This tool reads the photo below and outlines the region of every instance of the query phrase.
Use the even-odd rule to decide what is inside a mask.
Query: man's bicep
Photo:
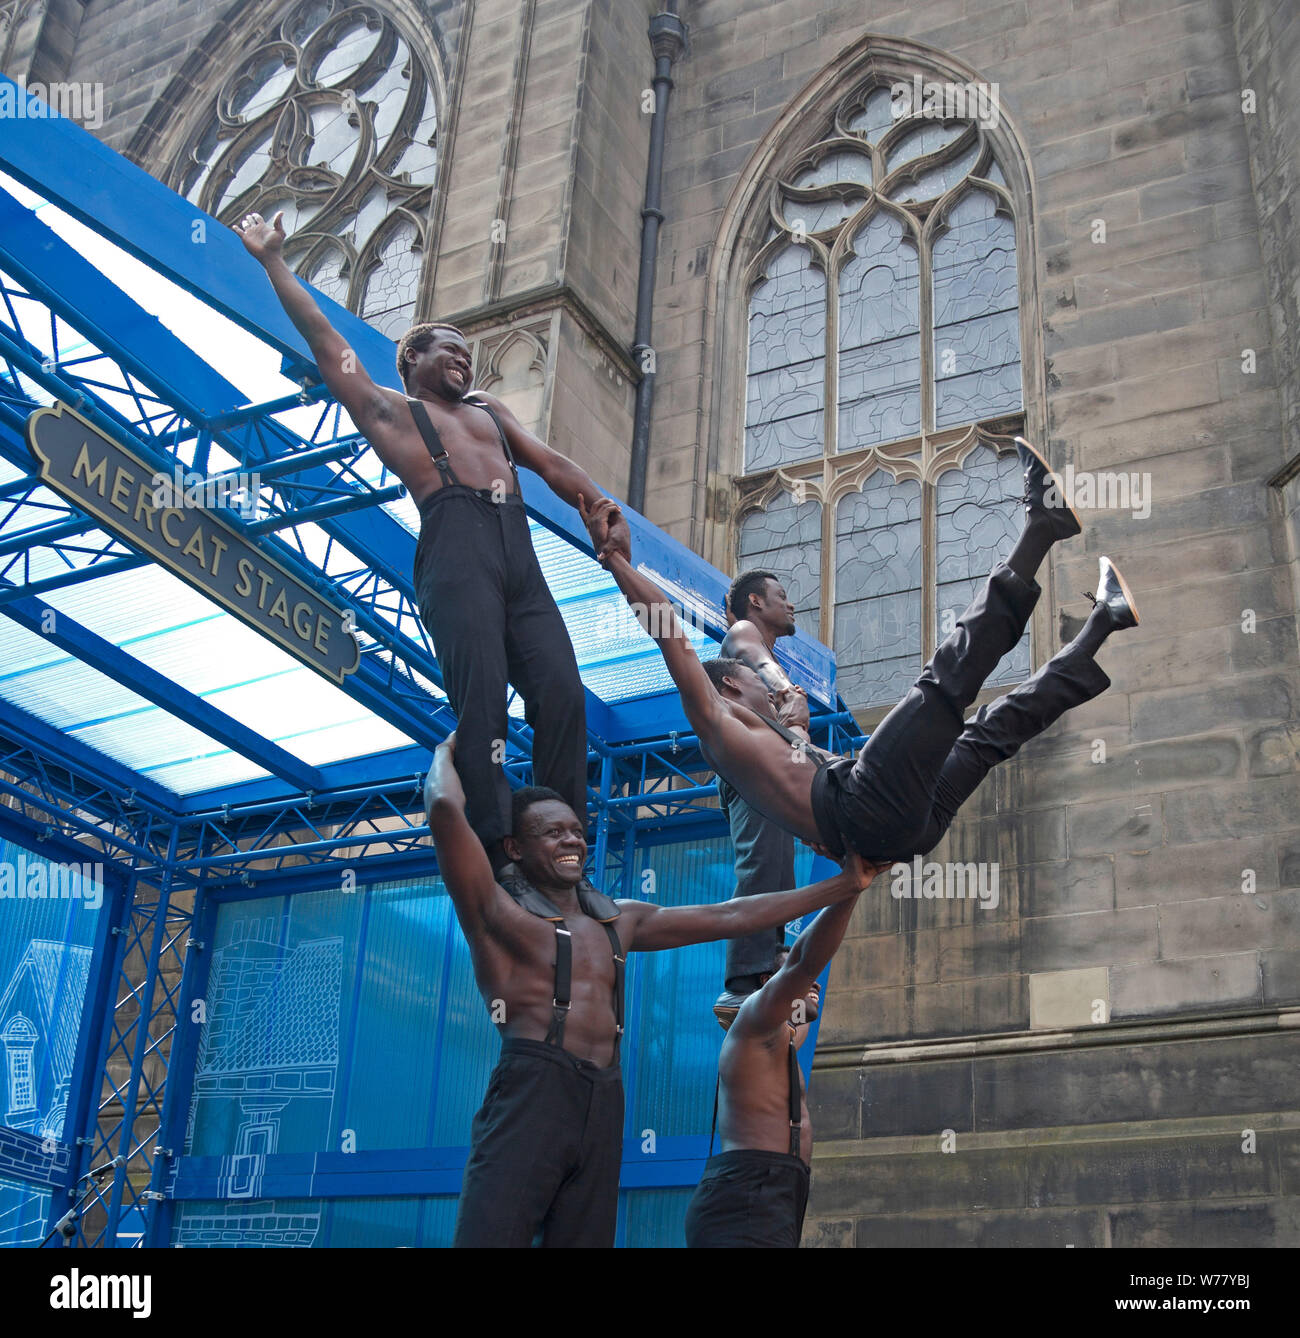
[[[463,811],[452,804],[444,808],[436,804],[430,816],[430,825],[438,855],[439,871],[463,922],[484,924],[490,919],[499,898],[505,895],[497,884],[491,865],[481,843],[466,820]]]
[[[733,1028],[739,1026],[741,1035],[767,1035],[791,1019],[794,1001],[807,995],[815,977],[804,978],[804,974],[796,970],[792,972],[782,968],[769,979],[756,994],[748,1000],[733,1024]]]

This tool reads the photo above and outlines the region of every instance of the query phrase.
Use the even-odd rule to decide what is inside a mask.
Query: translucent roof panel
[[[408,747],[412,740],[384,714],[382,673],[396,656],[395,674],[432,708],[444,702],[405,591],[420,515],[405,495],[360,516],[279,528],[279,541],[335,587],[334,603],[364,598],[399,634],[393,649],[363,633],[362,701],[316,673],[186,583],[152,563],[41,590],[38,595],[67,625],[57,642],[28,631],[30,607],[19,623],[0,615],[0,697],[176,794],[190,797],[269,776],[345,763]],[[314,505],[331,495],[395,482],[339,406],[281,373],[283,353],[296,345],[268,285],[245,282],[243,248],[222,228],[196,268],[192,247],[178,248],[147,208],[118,216],[111,199],[101,202],[92,227],[70,216],[80,201],[32,158],[20,169],[64,209],[0,172],[0,188],[37,221],[15,229],[12,268],[28,277],[29,288],[6,273],[0,324],[50,365],[25,371],[0,357],[4,398],[17,410],[55,402],[36,374],[80,383],[93,406],[123,418],[141,437],[143,451],[215,474],[257,466],[259,459],[339,441],[355,444],[346,457],[301,478],[302,493],[273,480],[261,487],[261,513]],[[538,558],[572,641],[584,683],[595,697],[612,706],[666,693],[673,687],[658,648],[632,615],[611,577],[563,530],[574,522],[534,491],[531,533]],[[133,550],[88,523],[85,531],[0,555],[0,592],[14,593],[95,562],[136,556]],[[655,562],[710,591],[724,579],[639,520],[638,562],[684,607],[716,630],[720,611],[652,569]],[[37,487],[27,499],[17,487],[0,504],[0,537],[13,541],[65,520],[70,510],[53,492]],[[337,308],[339,328],[375,371],[391,376],[392,344]],[[26,455],[11,421],[0,425],[0,488],[20,482]],[[716,640],[695,625],[685,631],[702,660],[717,654]],[[63,291],[60,266],[99,271]],[[175,686],[175,700],[147,685],[150,671]],[[375,573],[400,570],[395,591]],[[143,196],[166,188],[140,175]],[[522,718],[523,702],[515,698],[510,713]],[[250,420],[250,436],[230,423]]]

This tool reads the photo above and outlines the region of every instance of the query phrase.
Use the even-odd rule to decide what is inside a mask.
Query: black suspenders
[[[408,401],[415,424],[440,474],[442,486],[460,484],[451,465],[448,453],[423,403],[417,398],[408,397]],[[491,407],[481,401],[468,399],[463,402],[484,410],[494,422],[514,481],[516,494],[520,492],[517,467],[499,416]]]
[[[441,476],[441,487],[459,483],[451,466],[448,454],[436,428],[433,424],[423,403],[418,398],[407,398],[415,424]]]
[[[788,1059],[790,1142],[789,1154],[800,1157],[801,1131],[801,1102],[800,1079],[795,1045],[792,1037],[789,1043]]]
[[[794,1156],[801,1156],[802,1112],[800,1078],[795,1044],[793,1038],[789,1041],[788,1054],[788,1108],[790,1131],[789,1153]],[[715,1093],[708,1155],[712,1157],[714,1138],[716,1134],[720,1087],[720,1074],[715,1083]]]
[[[544,1043],[563,1047],[565,1023],[571,1004],[572,945],[570,932],[562,919],[554,923],[556,938],[556,955],[553,1003],[553,1019]],[[601,923],[608,937],[613,955],[615,975],[613,997],[616,1031],[614,1063],[619,1063],[621,1038],[624,1030],[624,983],[625,961],[619,936],[612,923]]]

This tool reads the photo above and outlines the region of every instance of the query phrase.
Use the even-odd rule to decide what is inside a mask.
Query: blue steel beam
[[[211,402],[242,400],[239,392],[22,206],[0,190],[0,260],[33,295],[101,346],[107,355],[148,384],[158,384],[159,366],[187,377],[184,391],[169,386],[165,391],[187,416],[202,418]],[[389,551],[377,549],[367,536],[378,528],[386,545],[404,544],[410,556],[402,559],[406,570],[413,564],[414,539],[395,519],[375,507],[346,517],[320,520],[320,528],[343,544],[384,581],[414,604],[413,586],[391,564]],[[342,689],[416,740],[435,747],[447,731],[430,733],[421,719],[397,715],[388,684],[381,675],[376,694],[367,681],[367,661],[363,655],[362,667],[344,683]],[[71,401],[82,392],[45,369],[36,349],[0,335],[0,343],[10,360],[53,395]],[[442,687],[440,672],[433,658],[392,626],[368,625],[365,611],[357,608],[358,624],[382,642],[392,642],[397,657],[413,661],[420,672]],[[111,319],[119,326],[147,331],[165,346],[156,358],[151,354],[146,365],[137,355],[120,349],[102,322]],[[104,418],[110,433],[115,425],[136,452],[149,457],[149,446],[118,413],[97,402],[81,408],[92,419]],[[338,492],[339,476],[322,466],[301,472],[299,480]],[[267,426],[268,433],[287,448],[298,444],[298,438],[273,420]],[[287,545],[271,544],[273,552],[292,569],[306,561]],[[511,726],[510,741],[525,754],[531,751],[527,727]],[[263,464],[234,441],[222,439],[222,446],[254,467]],[[307,574],[318,588],[329,580],[315,569]],[[588,691],[588,708],[598,714],[603,705]],[[151,461],[165,472],[175,461],[169,458]],[[50,578],[63,586],[79,578],[67,576]],[[273,465],[299,464],[280,456]]]
[[[22,627],[128,688],[133,692],[299,788],[310,792],[321,787],[324,781],[319,771],[263,736],[88,629],[61,611],[31,597],[0,606],[1,612]]]
[[[280,306],[256,261],[248,255],[237,235],[104,146],[74,123],[55,118],[27,123],[42,129],[9,138],[22,141],[0,147],[0,160],[14,176],[286,354],[299,368],[312,368],[311,354]],[[720,639],[726,630],[722,603],[728,579],[698,556],[625,507],[633,533],[634,552],[665,580],[702,595],[714,612],[705,618],[710,633]],[[399,390],[392,342],[344,308],[318,293],[323,310],[376,379]],[[538,520],[588,554],[592,550],[576,513],[526,470],[521,479],[526,505]],[[797,678],[827,705],[833,704],[834,660],[828,649],[800,632],[792,641]],[[199,220],[207,236],[203,247],[193,245],[194,226]],[[96,164],[88,179],[70,166],[83,161]]]

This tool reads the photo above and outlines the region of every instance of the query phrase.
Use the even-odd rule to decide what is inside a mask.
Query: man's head
[[[797,1032],[818,1018],[820,1005],[820,984],[814,980],[804,997],[791,1000],[791,1022]],[[782,946],[777,953],[774,972],[761,974],[759,978],[761,989],[784,964],[790,950],[788,946]]]
[[[775,716],[775,708],[772,695],[754,670],[735,658],[719,657],[702,663],[706,673],[719,693],[730,700],[737,701],[766,716]]]
[[[467,339],[457,327],[441,323],[425,323],[413,327],[402,336],[397,349],[397,366],[407,392],[418,395],[421,389],[445,399],[458,400],[471,389],[473,381],[473,366]]]
[[[585,825],[556,791],[543,787],[527,787],[515,792],[512,798],[512,834],[502,840],[505,852],[518,866],[528,881],[539,887],[575,887],[582,878],[587,849]]]
[[[791,1000],[790,1021],[796,1032],[796,1044],[801,1045],[807,1026],[819,1016],[820,1000],[820,985],[814,981],[809,990],[802,998]],[[743,992],[725,994],[714,1004],[713,1012],[724,1030],[729,1030],[744,1002]],[[777,952],[773,971],[759,974],[757,980],[759,989],[766,985],[783,966],[791,948],[784,944]]]
[[[748,619],[760,627],[769,630],[776,637],[793,635],[796,631],[795,610],[777,576],[768,570],[749,570],[738,576],[729,588],[727,599],[728,608],[736,620]]]

